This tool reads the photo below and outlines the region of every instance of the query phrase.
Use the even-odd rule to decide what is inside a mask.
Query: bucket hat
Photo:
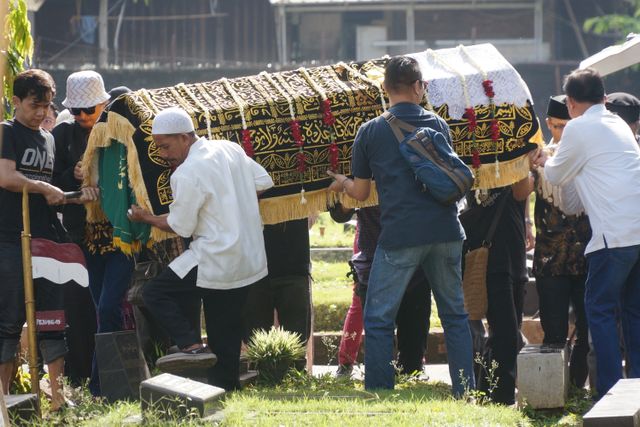
[[[105,90],[103,79],[100,74],[94,71],[82,71],[73,73],[67,78],[66,93],[66,97],[61,104],[68,108],[86,108],[95,106],[109,100],[110,96]]]

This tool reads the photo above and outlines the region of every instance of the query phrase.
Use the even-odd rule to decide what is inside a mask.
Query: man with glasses
[[[364,316],[366,337],[365,348],[365,389],[394,388],[393,349],[393,338],[396,316],[409,281],[418,268],[422,269],[431,285],[444,330],[449,359],[449,364],[454,396],[462,396],[465,386],[474,388],[474,379],[472,368],[472,345],[467,313],[464,309],[461,276],[462,243],[465,235],[458,218],[456,205],[445,206],[436,201],[429,193],[424,193],[415,179],[414,172],[399,150],[399,145],[390,127],[383,117],[378,117],[360,127],[353,146],[352,167],[354,179],[328,171],[335,180],[329,188],[336,192],[343,192],[358,200],[367,200],[370,190],[371,180],[374,176],[379,196],[381,230],[370,273]],[[443,119],[419,105],[425,98],[426,86],[417,61],[410,57],[397,57],[390,60],[385,70],[384,86],[390,98],[390,112],[399,119],[414,126],[431,128],[443,133],[451,142],[449,128]]]
[[[89,272],[89,290],[73,285],[65,286],[65,304],[67,315],[69,352],[66,362],[66,373],[74,385],[82,383],[84,379],[91,377],[89,388],[94,395],[100,395],[100,390],[97,369],[94,357],[94,334],[123,330],[122,302],[130,280],[134,263],[132,258],[128,257],[112,245],[112,226],[107,222],[98,224],[106,238],[88,242],[85,235],[86,212],[83,206],[65,206],[62,211],[64,225],[72,241],[80,245],[84,250]],[[67,79],[66,96],[62,103],[72,114],[73,120],[64,121],[55,127],[53,133],[56,145],[56,156],[54,168],[54,182],[65,191],[77,191],[82,185],[82,158],[86,149],[89,135],[111,97],[106,91],[101,75],[94,71],[82,71],[71,74]]]

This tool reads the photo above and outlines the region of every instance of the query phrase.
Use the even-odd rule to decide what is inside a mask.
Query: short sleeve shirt
[[[16,170],[30,179],[50,183],[52,179],[55,148],[53,136],[44,129],[34,130],[23,125],[14,119],[3,122],[1,158],[15,161]],[[22,193],[13,192],[0,188],[0,241],[18,243],[23,229],[22,216]],[[44,197],[39,194],[30,194],[29,199],[30,223],[32,236],[51,239],[55,239],[55,230],[52,224],[54,216]]]
[[[427,193],[424,193],[411,168],[400,152],[399,143],[384,118],[379,117],[364,124],[359,130],[353,146],[352,163],[353,174],[356,178],[367,179],[374,177],[379,197],[381,230],[378,244],[385,249],[394,249],[417,246],[434,243],[463,240],[464,232],[457,217],[457,205],[444,206]],[[451,143],[449,128],[442,118],[416,104],[408,103],[399,103],[389,109],[397,118],[417,127],[428,127],[442,132]]]

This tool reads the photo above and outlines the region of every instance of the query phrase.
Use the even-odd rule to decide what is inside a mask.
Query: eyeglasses
[[[81,114],[83,112],[87,115],[91,115],[95,113],[96,109],[96,105],[91,107],[81,108],[69,108],[69,112],[70,111],[72,115],[77,116]]]

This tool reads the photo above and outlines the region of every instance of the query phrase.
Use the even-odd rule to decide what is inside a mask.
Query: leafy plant
[[[268,384],[275,384],[280,383],[288,371],[296,366],[297,361],[303,360],[305,353],[305,348],[301,341],[300,334],[273,327],[268,331],[262,330],[255,330],[247,346],[246,355],[250,362],[254,363],[258,370],[258,381]]]
[[[24,70],[26,65],[31,62],[33,51],[33,40],[31,34],[31,26],[28,18],[26,0],[9,0],[7,12],[4,24],[4,45],[7,48],[2,53],[6,61],[5,71],[3,76],[4,102],[8,108],[5,112],[5,117],[11,117],[13,108],[10,103],[13,93],[13,82],[17,74]]]
[[[626,13],[608,14],[587,19],[584,23],[583,27],[586,32],[590,32],[601,35],[613,33],[621,37],[625,37],[630,33],[640,33],[640,0],[626,0]]]

